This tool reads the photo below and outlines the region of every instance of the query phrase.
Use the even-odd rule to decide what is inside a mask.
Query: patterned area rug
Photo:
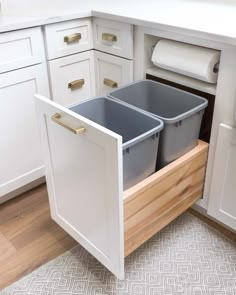
[[[25,295],[47,295],[56,294],[60,295],[75,294],[107,294],[132,295],[136,294],[143,295],[172,295],[176,294],[199,295],[231,295],[236,294],[236,244],[226,239],[219,233],[189,213],[184,213],[169,225],[125,259],[126,277],[124,281],[119,281],[94,258],[79,245],[43,266],[19,281],[2,291],[2,295],[18,294]]]

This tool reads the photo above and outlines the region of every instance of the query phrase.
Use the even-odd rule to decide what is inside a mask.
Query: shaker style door
[[[208,210],[208,214],[235,230],[236,230],[236,184],[235,180],[236,170],[236,128],[224,124],[220,124],[216,150],[215,162],[214,167],[210,195]]]
[[[38,129],[35,112],[34,95],[37,91],[45,95],[49,95],[49,90],[47,78],[47,70],[45,64],[41,64],[1,74],[0,83],[0,100],[1,104],[0,111],[0,132],[1,136],[0,143],[0,198],[15,191],[20,188],[44,176],[44,170]]]
[[[41,96],[36,95],[36,108],[43,145],[43,149],[50,205],[52,218],[66,231],[121,280],[124,275],[124,246],[123,213],[123,190],[122,167],[122,137],[99,125]]]

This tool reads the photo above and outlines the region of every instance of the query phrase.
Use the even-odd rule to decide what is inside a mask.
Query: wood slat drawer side
[[[177,160],[157,172],[128,190],[124,192],[124,229],[125,251],[125,256],[127,256],[147,240],[195,203],[202,195],[203,190],[208,152],[208,144],[199,140],[198,145],[192,150]]]

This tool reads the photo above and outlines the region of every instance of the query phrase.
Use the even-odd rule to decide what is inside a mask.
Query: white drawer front
[[[96,80],[96,89],[97,95],[103,95],[112,90],[112,88],[119,87],[132,82],[133,80],[133,61],[131,61],[100,52],[95,51],[95,56]]]
[[[36,111],[38,116],[45,159],[46,159],[46,176],[47,180],[51,213],[53,219],[65,230],[71,235],[86,249],[120,279],[124,279],[124,248],[123,215],[122,172],[122,137],[119,135],[51,101],[37,95],[36,106]],[[85,128],[83,133],[76,134],[72,131],[74,127],[78,127]]]
[[[45,31],[47,46],[47,51],[48,59],[52,59],[72,54],[92,49],[93,45],[92,38],[92,28],[90,19],[81,19],[79,20],[75,20],[59,23],[48,25],[45,27]]]
[[[134,58],[133,57],[133,27],[132,25],[119,22],[115,21],[106,20],[98,18],[93,18],[93,29],[94,45],[96,49],[109,53],[130,59]]]
[[[62,58],[55,60],[49,62],[51,81],[52,96],[53,100],[61,104],[62,105],[67,106],[93,96],[95,87],[94,78],[94,66],[93,51],[90,51],[82,53]]]
[[[44,53],[44,47],[42,33],[40,28],[31,28],[29,29],[20,30],[18,31],[8,32],[0,34],[0,73],[1,73],[43,62],[45,58]]]

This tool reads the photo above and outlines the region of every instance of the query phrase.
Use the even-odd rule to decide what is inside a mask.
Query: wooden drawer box
[[[41,29],[36,27],[37,28],[33,28],[15,31],[3,33],[0,34],[0,73],[1,73],[13,70],[40,63],[45,60],[44,49],[44,44]]]
[[[69,55],[84,51],[89,50],[93,48],[92,33],[92,29],[91,20],[86,18],[87,19],[83,19],[75,20],[53,24],[47,25],[45,27],[45,34],[47,46],[47,55],[48,59],[54,59],[60,57]]]
[[[125,256],[127,256],[156,233],[173,220],[198,200],[202,195],[203,191],[205,174],[208,151],[208,144],[200,140],[198,146],[177,160],[165,167],[135,186],[124,192],[124,222]]]
[[[129,59],[133,59],[133,26],[125,23],[97,18],[93,18],[93,35],[94,45],[95,49],[109,53],[115,55]]]
[[[198,146],[177,160],[123,193],[122,140],[121,136],[41,96],[36,96],[37,111],[43,142],[47,181],[51,213],[53,219],[121,280],[124,278],[124,257],[128,255],[162,228],[187,209],[202,196],[207,158],[208,144],[199,140]]]
[[[61,104],[62,105],[67,106],[75,103],[95,95],[94,94],[95,85],[94,78],[94,62],[93,51],[89,51],[77,54],[50,61],[49,62],[49,67],[51,84],[52,96],[53,100]]]

